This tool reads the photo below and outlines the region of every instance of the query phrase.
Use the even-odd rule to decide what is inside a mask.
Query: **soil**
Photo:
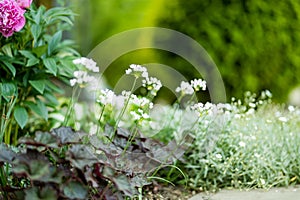
[[[196,195],[196,192],[194,191],[190,191],[186,189],[183,187],[168,186],[164,186],[156,185],[156,186],[149,188],[145,189],[147,190],[145,194],[143,195],[143,199],[148,200],[175,200],[173,199],[180,200],[187,200]]]

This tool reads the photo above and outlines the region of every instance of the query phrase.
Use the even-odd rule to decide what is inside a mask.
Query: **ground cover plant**
[[[299,133],[300,129],[300,110],[298,107],[275,104],[270,99],[271,95],[269,91],[265,91],[259,96],[246,92],[244,101],[239,100],[235,100],[230,104],[222,104],[216,105],[208,104],[199,104],[192,108],[199,113],[199,122],[191,132],[194,138],[189,149],[185,152],[184,162],[178,164],[187,174],[189,178],[189,188],[201,191],[216,191],[221,188],[236,188],[245,189],[262,188],[267,189],[274,187],[286,186],[299,184],[300,166],[299,159],[300,149],[299,145],[300,139]],[[180,181],[180,176],[176,172],[172,174],[169,172],[162,175],[171,178],[177,177],[172,181]],[[175,125],[172,129],[179,130]]]

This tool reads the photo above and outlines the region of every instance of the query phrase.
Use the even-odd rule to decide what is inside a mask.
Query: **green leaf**
[[[16,96],[17,92],[17,88],[15,84],[10,82],[6,83],[5,81],[2,85],[2,92],[1,94],[4,99],[8,102],[13,97],[11,96]]]
[[[38,25],[40,25],[40,24],[43,19],[43,15],[44,15],[46,10],[45,5],[44,7],[43,5],[39,7],[37,11],[38,12],[33,13],[34,22]]]
[[[16,74],[16,70],[14,66],[10,63],[6,61],[2,61],[5,65],[10,71],[12,74],[14,78]]]
[[[70,182],[69,182],[63,190],[65,196],[70,199],[86,199],[87,197],[88,192],[87,187],[80,183],[78,182],[72,181]]]
[[[57,72],[57,66],[56,62],[54,58],[47,58],[43,60],[43,62],[45,66],[49,71],[51,73],[55,76],[56,76]]]
[[[37,58],[33,55],[35,54],[33,54],[29,51],[25,50],[21,50],[18,52],[22,53],[20,54],[29,59],[34,59]]]
[[[50,106],[55,106],[59,104],[58,100],[57,99],[52,93],[47,92],[46,91],[43,95],[47,101],[48,104],[50,104]]]
[[[48,45],[48,55],[51,55],[57,47],[59,44],[62,38],[62,31],[58,31],[58,32],[54,34],[50,41]]]
[[[41,94],[45,93],[44,92],[45,86],[45,80],[29,80],[30,85],[31,85]]]
[[[42,30],[42,26],[36,24],[32,24],[31,27],[31,32],[34,39],[35,43],[37,42],[39,37],[40,37],[41,34],[43,29]]]
[[[24,128],[28,121],[28,114],[25,108],[20,106],[16,106],[14,110],[14,117],[18,124],[21,128],[22,129]]]
[[[8,56],[13,57],[11,46],[11,43],[9,43],[7,44],[2,47],[2,52],[3,50],[4,54]]]
[[[30,67],[35,65],[39,63],[39,59],[35,58],[33,59],[29,59],[26,65],[26,67]]]
[[[35,56],[32,52],[25,50],[21,50],[19,51],[21,54],[22,55],[28,59],[26,66],[29,67],[34,65],[38,63],[39,63],[39,59],[35,57]]]
[[[47,108],[43,102],[39,99],[36,99],[37,103],[27,101],[26,103],[25,101],[25,105],[31,109],[29,110],[31,110],[43,118],[43,119],[48,120],[48,112]]]
[[[53,92],[59,94],[64,94],[64,90],[59,88],[59,87],[50,81],[47,80],[46,82],[47,88],[50,92]]]
[[[32,52],[38,57],[40,57],[45,54],[47,49],[47,45],[41,45],[43,46],[39,46],[33,49]]]
[[[40,116],[44,118],[46,120],[48,120],[48,110],[46,106],[43,101],[39,100],[41,99],[36,99],[37,103],[37,105],[41,113]]]

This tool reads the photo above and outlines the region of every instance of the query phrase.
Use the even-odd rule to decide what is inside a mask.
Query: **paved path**
[[[300,200],[300,186],[294,186],[296,187],[282,188],[274,188],[267,191],[265,190],[252,190],[248,191],[230,190],[222,190],[219,192],[211,194],[203,193],[201,193],[189,199],[190,200]]]

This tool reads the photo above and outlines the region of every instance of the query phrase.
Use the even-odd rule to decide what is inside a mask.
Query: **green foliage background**
[[[299,84],[300,64],[300,30],[299,26],[300,10],[300,2],[292,0],[274,1],[244,0],[240,1],[222,0],[209,1],[205,0],[175,0],[171,1],[163,0],[141,0],[137,1],[131,0],[89,0],[79,0],[77,4],[78,19],[76,37],[79,41],[81,53],[86,54],[102,41],[116,33],[138,27],[157,26],[173,29],[186,34],[196,40],[205,48],[220,70],[226,87],[228,97],[234,96],[239,97],[247,90],[258,92],[264,89],[269,89],[274,95],[274,99],[281,102],[286,101],[289,91]],[[194,78],[194,72],[188,69],[193,69],[187,62],[182,59],[163,52],[146,50],[139,52],[135,52],[124,56],[114,63],[114,69],[118,66],[123,66],[121,70],[108,71],[106,75],[112,86],[129,63],[145,63],[150,62],[163,63],[174,67],[189,78]]]

